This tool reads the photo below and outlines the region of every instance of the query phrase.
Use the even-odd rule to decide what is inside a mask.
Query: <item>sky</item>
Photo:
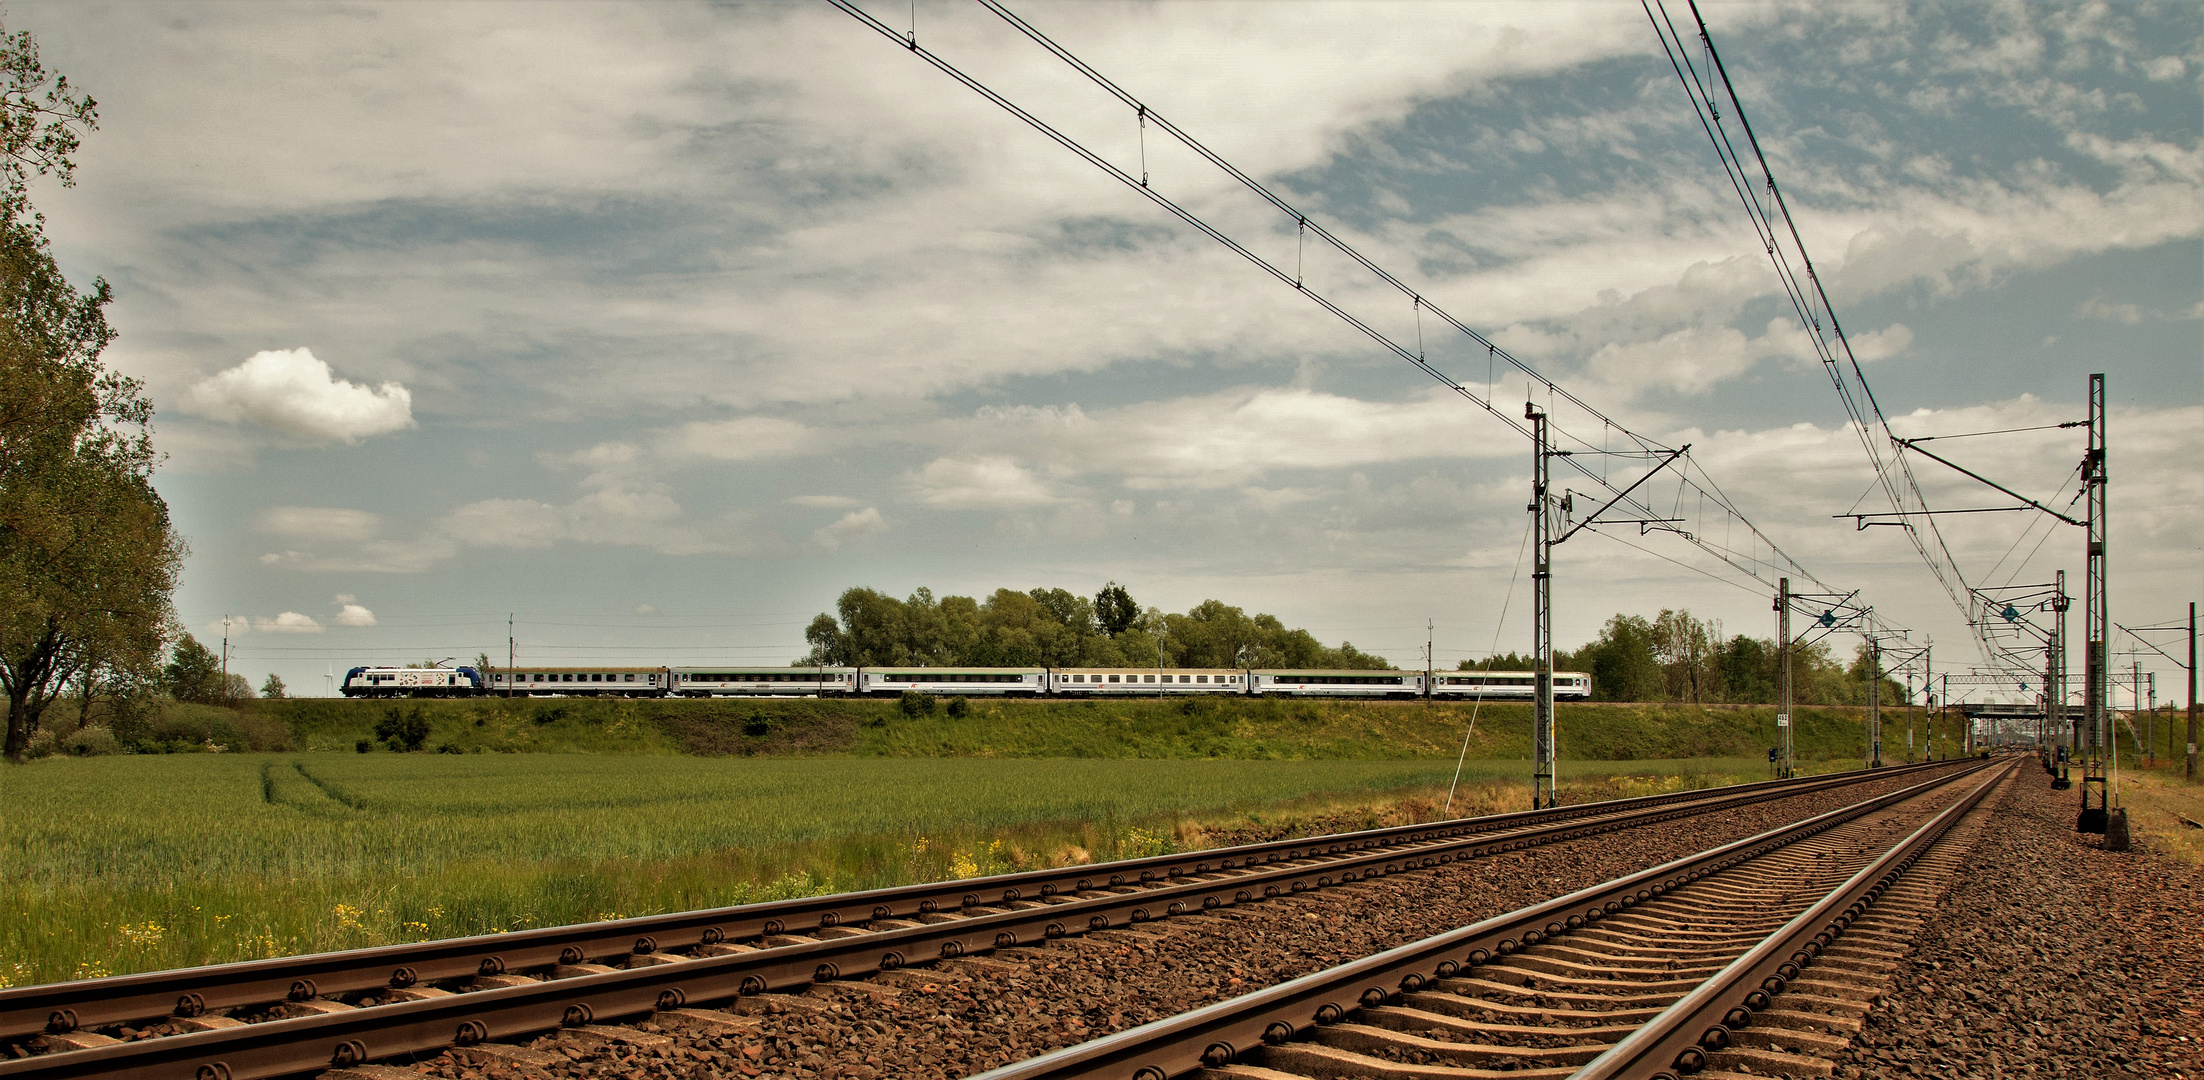
[[[1213,597],[1420,667],[1428,633],[1439,665],[1530,645],[1526,534],[1531,448],[1516,431],[893,42],[825,3],[120,4],[16,2],[1,17],[100,103],[74,186],[35,193],[65,272],[114,285],[112,366],[143,380],[158,410],[159,486],[191,548],[177,609],[202,640],[229,630],[234,669],[312,694],[349,665],[506,654],[509,614],[520,662],[785,663],[803,653],[802,627],[849,585],[940,594],[1123,583],[1140,602],[1175,611]],[[1677,513],[1753,552],[1742,517],[1832,590],[1853,591],[1951,671],[1983,662],[1961,615],[1897,528],[1853,528],[1873,473],[1641,8],[1634,3],[1015,4],[1019,14],[1337,236],[1618,424],[1691,454],[1740,514]],[[2112,618],[2131,627],[2177,621],[2204,589],[2204,17],[2193,4],[1716,5],[1704,9],[1715,40],[1883,409],[1904,436],[2040,427],[2084,418],[2088,374],[2108,376]],[[1337,255],[976,4],[863,2],[864,8],[1303,280],[1516,416],[1530,384]],[[1773,636],[1767,589],[1670,535],[1620,526],[1577,534],[1555,552],[1556,642],[1572,647],[1615,613],[1685,609],[1734,633]],[[1957,566],[1978,586],[2081,580],[2081,531],[2030,513],[1941,518]],[[2064,505],[2081,433],[2057,427],[1943,443],[1943,454],[2035,498]],[[1918,458],[1914,470],[1938,507],[2010,505],[1998,493]],[[2160,701],[2185,695],[2173,665],[2150,655]],[[1642,464],[1588,455],[1610,477]]]

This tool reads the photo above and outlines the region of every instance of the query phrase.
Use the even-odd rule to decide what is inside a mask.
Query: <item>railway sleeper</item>
[[[1659,1007],[1607,1009],[1595,1011],[1541,1006],[1525,1006],[1477,998],[1465,997],[1457,993],[1437,993],[1429,991],[1416,991],[1400,994],[1401,1005],[1420,1011],[1445,1015],[1476,1021],[1492,1016],[1513,1018],[1534,1026],[1555,1026],[1577,1021],[1594,1026],[1606,1023],[1641,1023],[1662,1011]]]
[[[1250,1051],[1255,1063],[1285,1071],[1296,1080],[1306,1080],[1310,1076],[1354,1078],[1358,1080],[1564,1080],[1576,1071],[1576,1066],[1540,1067],[1500,1070],[1445,1065],[1397,1062],[1313,1042],[1296,1042],[1278,1046],[1266,1046]]]
[[[1556,1039],[1587,1039],[1605,1043],[1617,1042],[1635,1028],[1632,1024],[1612,1023],[1580,1027],[1569,1027],[1547,1024],[1497,1024],[1421,1010],[1407,1005],[1363,1008],[1357,1015],[1359,1021],[1370,1026],[1406,1032],[1441,1031],[1474,1036],[1504,1045],[1515,1039],[1551,1040]]]
[[[1513,1072],[1525,1066],[1582,1065],[1603,1052],[1611,1043],[1568,1034],[1552,1038],[1549,1046],[1523,1046],[1494,1043],[1444,1041],[1419,1034],[1350,1022],[1315,1028],[1309,1039],[1317,1044],[1388,1059],[1421,1057],[1430,1060],[1419,1063],[1453,1065],[1459,1067],[1501,1066]]]

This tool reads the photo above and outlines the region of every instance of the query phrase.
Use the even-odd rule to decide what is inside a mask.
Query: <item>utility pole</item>
[[[2106,561],[2108,516],[2105,378],[2101,372],[2089,376],[2089,444],[2081,467],[2087,503],[2086,528],[2088,539],[2085,553],[2084,718],[2088,734],[2088,755],[2083,782],[2081,811],[2077,823],[2078,831],[2104,834],[2110,805],[2103,750],[2106,743],[2109,669],[2106,651],[2109,630]],[[2091,805],[2091,787],[2096,789],[2095,806]]]
[[[1532,403],[1526,402],[1526,418],[1534,423],[1534,492],[1529,509],[1534,519],[1534,733],[1533,810],[1558,805],[1554,779],[1555,748],[1552,645],[1551,538],[1548,492],[1549,437],[1547,415]]]
[[[1788,577],[1779,578],[1779,591],[1777,596],[1779,665],[1779,695],[1777,720],[1781,760],[1778,778],[1790,778],[1795,772],[1795,744],[1791,717],[1793,704],[1792,640],[1790,629],[1790,594]]]
[[[1435,683],[1434,664],[1435,620],[1427,619],[1427,634],[1426,665],[1424,675],[1424,696],[1428,704],[1431,699]]]
[[[2047,647],[2045,694],[2046,708],[2045,722],[2047,732],[2060,743],[2062,749],[2078,749],[2078,728],[2069,729],[2065,712],[2067,664],[2066,658],[2067,614],[2071,601],[2064,588],[2065,574],[2061,568],[2056,575],[2053,600],[2054,629]]]
[[[1866,767],[1871,769],[1881,767],[1881,715],[1880,710],[1881,654],[1879,637],[1870,632],[1867,638],[1868,653],[1867,660],[1868,672],[1866,729],[1867,727]]]
[[[229,644],[231,617],[228,613],[222,617],[224,630],[221,653],[222,691],[226,698],[228,691],[228,674]]]
[[[2187,686],[2188,694],[2185,765],[2185,778],[2192,782],[2196,779],[2199,735],[2198,728],[2197,685],[2197,628],[2196,605],[2193,601],[2189,604]]]
[[[506,697],[512,698],[516,682],[514,672],[517,652],[514,628],[514,613],[509,612],[508,623],[508,667],[505,672],[506,678]]]

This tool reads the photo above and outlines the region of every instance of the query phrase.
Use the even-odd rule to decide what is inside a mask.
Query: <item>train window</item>
[[[1120,681],[1120,675],[1113,674],[1108,676],[1108,681],[1112,683],[1116,683]]]
[[[1145,682],[1152,683],[1156,681],[1156,676],[1151,674],[1143,676],[1143,681]]]
[[[1209,682],[1209,676],[1205,675],[1200,675],[1195,677],[1196,682],[1205,684]]]

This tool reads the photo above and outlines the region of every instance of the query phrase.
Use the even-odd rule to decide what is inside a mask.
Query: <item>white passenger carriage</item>
[[[1260,669],[1248,672],[1252,693],[1261,695],[1307,697],[1365,697],[1414,698],[1423,695],[1424,677],[1421,672],[1393,670],[1296,670]]]
[[[860,692],[870,695],[897,695],[911,691],[940,695],[965,696],[1036,696],[1046,692],[1047,668],[958,668],[911,666],[862,669],[859,673]]]
[[[1221,669],[1089,668],[1059,668],[1050,670],[1048,684],[1051,695],[1080,696],[1115,696],[1241,694],[1246,692],[1245,673],[1237,670]]]
[[[1489,698],[1530,700],[1535,696],[1535,673],[1524,671],[1457,671],[1435,673],[1431,693],[1434,698]],[[1586,672],[1553,672],[1554,697],[1558,700],[1585,700],[1591,696],[1591,678]]]
[[[539,667],[494,673],[489,684],[493,694],[522,696],[576,696],[657,697],[667,693],[667,673],[665,668],[628,667]]]
[[[845,667],[695,667],[670,669],[672,695],[692,697],[735,696],[805,696],[844,695],[856,693],[857,669]]]

